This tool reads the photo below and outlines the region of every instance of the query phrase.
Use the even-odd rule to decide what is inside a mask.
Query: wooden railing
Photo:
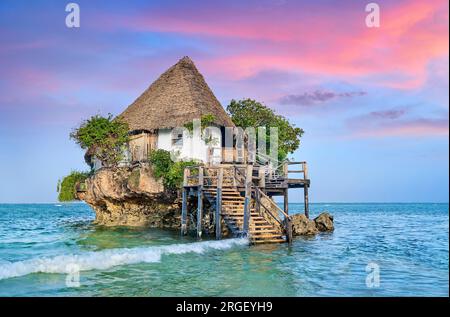
[[[276,221],[285,232],[288,242],[292,242],[292,224],[291,217],[268,196],[263,191],[266,175],[264,166],[225,164],[214,166],[205,166],[199,165],[186,167],[184,173],[184,186],[188,187],[192,186],[197,187],[198,201],[197,224],[197,233],[201,237],[201,222],[203,206],[203,190],[204,186],[216,186],[216,208],[215,212],[216,230],[216,237],[220,240],[221,233],[220,222],[222,186],[225,179],[232,180],[234,187],[239,187],[245,192],[244,208],[243,231],[244,235],[248,235],[249,231],[250,214],[250,205],[253,197],[256,208],[261,215],[269,217]],[[287,176],[291,173],[302,173],[305,180],[307,177],[307,167],[306,162],[285,162],[283,166],[283,174]],[[186,232],[186,220],[187,211],[184,206],[182,212],[182,232]],[[294,170],[289,169],[289,166],[300,166],[300,169]],[[183,190],[183,201],[186,202],[186,190]]]
[[[290,216],[282,209],[269,197],[258,187],[254,187],[255,189],[255,200],[257,204],[258,213],[262,214],[260,207],[263,207],[267,215],[268,215],[273,219],[284,229],[286,236],[287,241],[290,243],[292,242],[292,220]],[[264,201],[268,201],[275,209],[279,214],[275,216],[272,211],[269,207],[262,203],[261,197],[267,198]],[[284,223],[280,219],[280,213],[284,218]]]
[[[260,187],[265,187],[265,179],[286,179],[293,178],[291,179],[299,178],[291,174],[301,174],[300,179],[308,180],[308,169],[307,162],[304,161],[296,162],[285,161],[279,165],[279,168],[270,168],[266,165],[225,164],[221,164],[213,166],[205,166],[201,165],[189,166],[185,168],[183,186],[199,186],[200,170],[203,170],[202,177],[203,181],[212,180],[214,185],[214,181],[217,177],[216,175],[210,176],[208,172],[217,171],[221,169],[231,171],[234,176],[224,176],[224,179],[235,177],[235,186],[241,187],[245,187],[245,176],[247,167],[252,165],[253,173],[252,180]]]
[[[297,162],[295,162],[288,161],[283,163],[283,173],[287,179],[288,177],[289,179],[289,174],[292,173],[298,173],[302,174],[304,180],[308,179],[308,171],[307,162],[303,161]],[[301,167],[297,169],[291,169],[291,166]]]

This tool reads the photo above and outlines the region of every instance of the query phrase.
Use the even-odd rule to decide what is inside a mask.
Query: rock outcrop
[[[320,232],[326,232],[334,230],[333,220],[333,216],[326,212],[324,212],[317,217],[313,220],[308,219],[304,214],[296,214],[292,216],[293,234],[294,236],[305,235],[314,235]]]
[[[293,234],[294,236],[301,235],[314,235],[318,233],[319,232],[315,225],[314,221],[313,221],[309,219],[303,214],[296,214],[292,216]]]
[[[328,213],[329,212],[323,212],[325,213],[321,213],[318,217],[317,216],[314,220],[315,225],[318,230],[322,232],[333,231],[334,229],[333,216]]]
[[[95,223],[108,226],[149,226],[163,228],[171,228],[175,229],[180,227],[181,207],[181,200],[174,191],[167,190],[160,179],[155,178],[150,164],[143,164],[133,167],[124,167],[109,169],[101,169],[86,181],[85,191],[78,193],[78,198],[89,204],[96,213]],[[313,220],[308,219],[304,214],[296,214],[292,216],[293,236],[304,235],[314,235],[320,232],[334,231],[333,216],[325,211]],[[210,213],[206,211],[204,217],[203,226],[205,233],[214,231],[214,225]],[[196,219],[190,219],[188,214],[188,222],[195,226]],[[228,231],[224,223],[222,226],[225,236]],[[277,214],[277,210],[273,210],[273,214]],[[207,205],[204,210],[209,210]]]
[[[180,224],[180,218],[181,202],[178,198],[176,193],[166,190],[163,185],[161,180],[155,179],[151,168],[147,163],[133,168],[126,168],[102,169],[86,181],[86,191],[79,194],[79,198],[87,202],[94,210],[96,214],[96,218],[95,222],[102,225],[113,226],[121,225],[132,226],[151,226],[163,228],[177,228]]]

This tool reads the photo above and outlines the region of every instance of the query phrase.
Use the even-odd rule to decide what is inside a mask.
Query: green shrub
[[[84,122],[70,134],[70,137],[76,141],[82,149],[88,149],[90,148],[95,150],[95,156],[102,162],[104,166],[115,166],[123,157],[123,148],[129,140],[128,131],[129,131],[128,124],[124,122],[119,118],[112,119],[113,117],[110,113],[107,118],[97,115],[93,116]]]
[[[300,147],[300,139],[304,133],[303,129],[297,127],[284,117],[275,113],[273,110],[261,103],[255,100],[249,99],[244,99],[237,101],[233,99],[227,107],[227,110],[236,126],[241,127],[245,130],[248,127],[253,127],[256,129],[259,127],[266,127],[267,131],[270,131],[270,127],[274,127],[278,128],[278,158],[280,161],[286,158],[288,154],[292,153]],[[266,135],[266,148],[270,149],[270,135]],[[258,130],[255,131],[258,135]]]
[[[163,150],[159,149],[157,150],[152,150],[149,155],[149,160],[153,167],[154,176],[158,178],[160,178],[167,174],[169,171],[174,162],[171,160],[170,156],[170,152]]]
[[[58,190],[58,200],[62,202],[69,201],[77,200],[76,193],[76,185],[84,181],[88,178],[90,173],[86,172],[73,171],[61,180],[58,181],[57,192]]]
[[[202,131],[206,128],[212,125],[216,119],[214,115],[210,114],[204,114],[206,115],[202,115],[200,120],[201,124],[201,129]],[[189,122],[184,125],[184,126],[191,134],[193,131],[193,122]]]
[[[176,162],[172,161],[170,156],[170,152],[163,150],[159,149],[151,151],[149,158],[150,163],[152,164],[154,175],[157,178],[162,178],[164,186],[168,188],[173,190],[177,189],[181,187],[183,182],[184,172],[185,167],[197,164],[195,161],[180,161]]]

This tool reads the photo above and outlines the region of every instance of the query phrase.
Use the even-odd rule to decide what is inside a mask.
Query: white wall
[[[185,129],[183,133],[183,146],[172,146],[172,129],[159,129],[158,133],[157,148],[173,152],[179,152],[181,160],[191,160],[189,159],[199,160],[205,162],[207,161],[208,145],[204,142],[199,135],[192,135]],[[213,158],[215,163],[220,163],[221,159],[221,137],[220,128],[215,129],[211,129],[211,136],[214,141],[212,145],[213,151]]]

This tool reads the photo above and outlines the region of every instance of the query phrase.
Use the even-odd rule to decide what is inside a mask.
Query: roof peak
[[[166,71],[120,115],[129,125],[131,130],[153,130],[163,128],[171,128],[183,125],[206,114],[211,114],[215,116],[215,123],[222,126],[234,126],[232,121],[218,101],[191,59],[187,56],[186,55]]]
[[[177,63],[178,64],[188,63],[189,64],[194,64],[194,63],[190,57],[189,56],[185,56],[181,58]]]

